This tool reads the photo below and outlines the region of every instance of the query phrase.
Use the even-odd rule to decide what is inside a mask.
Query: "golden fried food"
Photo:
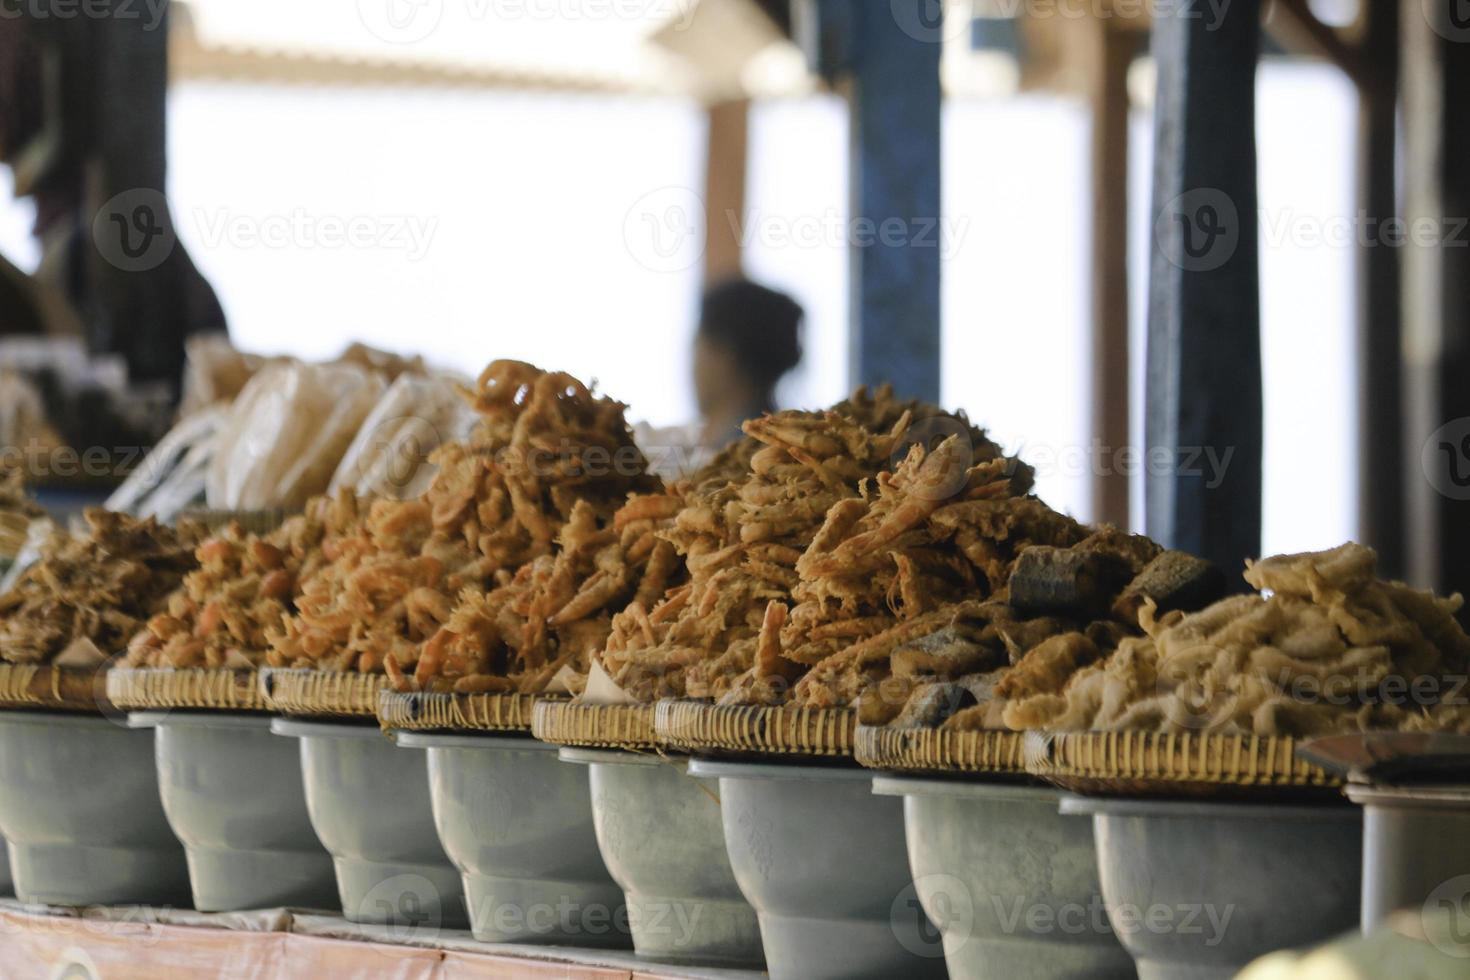
[[[1149,600],[1140,614],[1147,636],[1123,640],[1112,655],[1075,673],[1064,686],[1035,691],[999,687],[1006,725],[1016,729],[1202,731],[1271,736],[1302,736],[1392,728],[1457,730],[1466,718],[1465,674],[1470,665],[1470,639],[1454,617],[1463,600],[1457,595],[1446,598],[1374,577],[1376,554],[1370,549],[1352,542],[1331,551],[1271,558],[1248,564],[1245,579],[1265,594],[1229,597],[1193,614],[1158,614]]]
[[[388,674],[398,686],[411,690],[437,677],[436,689],[494,664],[488,650],[470,649],[487,594],[512,583],[522,567],[553,554],[559,534],[578,508],[585,508],[599,528],[610,522],[629,495],[658,489],[632,439],[621,403],[597,396],[575,378],[514,361],[494,361],[468,395],[480,419],[469,441],[443,444],[431,458],[439,470],[423,499],[375,501],[359,528],[333,544],[327,565],[303,581],[297,612],[272,639],[271,664]],[[461,608],[465,639],[441,632]]]
[[[608,521],[600,520],[592,505],[579,501],[560,530],[555,551],[524,564],[507,583],[489,591],[466,588],[445,625],[426,643],[413,673],[390,671],[398,688],[407,690],[504,691],[539,693],[551,688],[580,693],[593,656],[604,648],[611,632],[612,614],[632,602],[653,603],[684,570],[670,542],[655,537],[655,525],[672,517],[680,498],[661,495],[636,495]]]
[[[38,561],[23,573],[15,588],[0,597],[0,658],[15,664],[57,663],[62,666],[98,666],[103,658],[119,653],[145,620],[163,609],[167,598],[195,566],[194,547],[203,530],[190,522],[176,530],[161,526],[154,519],[138,520],[123,514],[92,508],[85,513],[89,533],[84,538],[58,533],[49,540]]]
[[[863,641],[896,645],[902,637],[892,631],[903,617],[918,617],[933,608],[933,592],[973,594],[977,581],[968,564],[923,552],[920,539],[934,514],[951,503],[1029,486],[1031,473],[963,419],[914,402],[901,402],[885,387],[874,392],[863,389],[827,412],[784,412],[747,422],[744,431],[761,447],[750,453],[748,470],[723,479],[702,474],[683,488],[684,505],[665,534],[688,563],[689,582],[652,607],[636,604],[617,616],[603,662],[615,680],[634,697],[684,696],[721,698],[727,702],[778,703],[790,696],[792,686],[814,665]],[[923,432],[949,436],[931,454]]]
[[[926,725],[957,729],[1006,727],[1003,711],[1024,703],[1028,710],[1055,704],[1061,692],[1078,672],[1110,655],[1132,637],[1141,637],[1140,604],[1153,616],[1161,604],[1191,609],[1220,594],[1224,581],[1209,563],[1164,550],[1143,535],[1130,535],[1107,525],[1092,531],[1049,513],[1035,498],[1005,498],[978,523],[977,539],[987,543],[986,562],[1002,585],[985,601],[966,610],[951,596],[938,608],[964,610],[964,614],[946,627],[896,648],[885,663],[878,657],[865,668],[868,677],[826,696],[834,704],[846,703],[849,691],[859,690],[858,712],[865,724]],[[1009,529],[1002,549],[987,536],[1002,528]],[[814,671],[808,684],[816,684],[824,675]]]
[[[150,618],[129,644],[124,664],[129,667],[250,669],[261,665],[270,646],[270,633],[281,630],[283,620],[294,611],[301,578],[312,576],[326,561],[322,547],[353,528],[358,515],[358,500],[348,492],[332,498],[314,498],[304,514],[291,517],[281,527],[265,535],[249,534],[233,523],[203,542],[194,552],[199,565],[168,598],[166,610]]]

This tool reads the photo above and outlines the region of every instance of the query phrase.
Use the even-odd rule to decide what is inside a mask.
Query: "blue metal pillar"
[[[1213,560],[1235,582],[1246,558],[1259,554],[1261,522],[1262,425],[1254,83],[1259,44],[1260,0],[1239,0],[1219,10],[1191,2],[1154,19],[1152,46],[1157,76],[1146,392],[1147,532],[1160,542]]]
[[[850,212],[847,230],[851,300],[850,372],[858,383],[892,382],[901,395],[938,401],[940,393],[940,270],[942,238],[940,216],[940,65],[943,38],[942,5],[932,0],[801,0],[795,10],[795,30],[820,74],[847,91],[850,102]]]

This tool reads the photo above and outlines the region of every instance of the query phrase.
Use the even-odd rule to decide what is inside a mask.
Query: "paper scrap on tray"
[[[618,685],[606,671],[597,657],[593,657],[583,694],[580,701],[585,704],[634,704],[639,703]]]

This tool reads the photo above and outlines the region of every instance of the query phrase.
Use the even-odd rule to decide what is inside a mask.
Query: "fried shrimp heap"
[[[601,520],[590,503],[577,502],[567,523],[561,527],[554,553],[538,557],[521,567],[509,581],[489,591],[467,588],[446,625],[425,646],[414,674],[400,679],[400,688],[462,691],[539,693],[552,688],[581,693],[594,654],[604,649],[611,631],[612,613],[633,602],[652,605],[684,570],[672,544],[655,536],[655,525],[672,517],[681,502],[677,496],[641,495],[635,496],[608,521]]]
[[[1470,639],[1454,617],[1463,602],[1459,594],[1446,598],[1375,577],[1376,553],[1350,542],[1331,551],[1275,557],[1248,564],[1245,580],[1263,593],[1226,598],[1192,614],[1158,612],[1151,598],[1139,610],[1146,637],[1124,640],[1113,653],[1073,672],[1059,672],[1046,683],[996,687],[1007,727],[1070,730],[1204,731],[1265,736],[1302,736],[1384,729],[1470,731],[1465,678],[1470,665]]]
[[[698,475],[682,488],[685,504],[664,534],[685,558],[690,580],[652,607],[636,602],[614,618],[613,634],[602,659],[613,678],[636,698],[650,700],[661,696],[744,697],[756,677],[795,674],[805,665],[786,658],[779,637],[788,624],[787,608],[802,579],[797,566],[835,507],[864,506],[879,476],[918,434],[932,428],[963,432],[976,465],[1002,462],[1001,451],[963,418],[894,398],[889,387],[869,393],[865,388],[827,412],[785,412],[746,422],[745,431],[760,447],[750,455],[749,468],[732,480],[710,472]],[[843,622],[826,637],[810,637],[801,652],[812,664],[841,638],[856,613],[830,616]],[[810,607],[797,607],[802,620],[791,628],[804,631],[823,617],[818,600]]]
[[[297,612],[272,639],[271,664],[388,674],[400,689],[444,689],[495,658],[476,644],[483,635],[440,635],[460,604],[475,605],[487,593],[512,582],[521,566],[553,553],[558,536],[580,502],[602,527],[633,493],[658,489],[625,421],[623,404],[594,395],[577,379],[514,361],[495,361],[484,371],[469,398],[480,419],[469,441],[441,446],[432,458],[439,470],[423,499],[375,501],[357,529],[332,545],[328,564],[303,582]]]
[[[53,663],[66,668],[99,666],[103,658],[119,653],[147,619],[162,609],[167,598],[195,566],[194,546],[203,529],[188,523],[176,530],[161,526],[153,519],[141,520],[93,507],[85,515],[90,534],[83,538],[60,534],[51,537],[39,560],[24,573],[15,587],[0,598],[0,658],[15,664]]]
[[[128,645],[126,667],[251,669],[259,666],[266,656],[271,632],[280,630],[284,619],[294,611],[300,581],[316,573],[326,562],[324,547],[353,528],[358,516],[357,499],[348,492],[332,498],[314,498],[303,513],[289,518],[281,527],[265,535],[249,534],[233,523],[199,545],[194,553],[199,565],[168,598],[165,611],[150,618]]]

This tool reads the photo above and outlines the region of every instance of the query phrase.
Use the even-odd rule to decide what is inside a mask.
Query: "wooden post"
[[[1128,527],[1130,520],[1130,477],[1127,469],[1111,465],[1118,452],[1130,442],[1130,374],[1128,244],[1128,151],[1129,99],[1126,75],[1138,46],[1138,35],[1108,19],[1093,19],[1089,25],[1092,33],[1091,96],[1092,248],[1091,436],[1094,445],[1102,447],[1103,456],[1093,460],[1092,520]]]
[[[1240,0],[1211,12],[1190,4],[1154,21],[1152,47],[1158,71],[1153,186],[1153,246],[1150,272],[1146,428],[1146,507],[1148,532],[1162,543],[1210,558],[1236,582],[1244,560],[1259,553],[1261,518],[1262,386],[1260,360],[1254,84],[1259,41],[1259,0]]]
[[[745,207],[749,100],[734,100],[711,105],[707,110],[708,123],[705,200],[706,218],[705,281],[709,283],[741,274],[743,245],[741,235],[745,222]]]
[[[1357,252],[1357,360],[1359,381],[1358,456],[1359,538],[1378,551],[1380,573],[1397,578],[1405,574],[1405,492],[1404,467],[1416,462],[1405,455],[1400,310],[1400,258],[1403,248],[1384,243],[1380,232]],[[1370,2],[1364,4],[1358,58],[1357,200],[1360,212],[1381,232],[1387,221],[1398,214],[1396,177],[1399,15],[1396,3]]]

